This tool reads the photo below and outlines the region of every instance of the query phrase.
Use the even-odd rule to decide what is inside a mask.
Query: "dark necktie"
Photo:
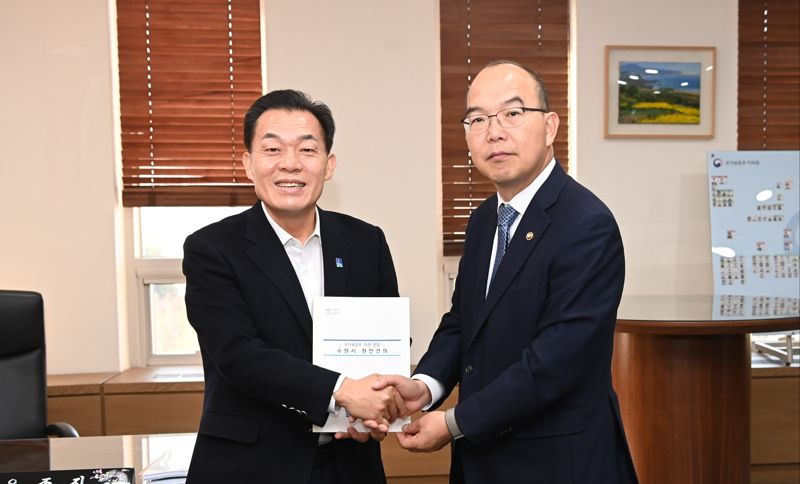
[[[490,283],[492,281],[503,258],[509,243],[509,232],[510,228],[519,213],[514,208],[507,204],[501,204],[498,213],[498,233],[496,253]]]

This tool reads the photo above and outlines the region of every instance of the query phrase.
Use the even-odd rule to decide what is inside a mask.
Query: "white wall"
[[[618,219],[626,249],[626,294],[676,294],[709,293],[713,290],[711,267],[709,220],[706,178],[706,152],[712,150],[736,150],[738,3],[736,0],[675,0],[668,2],[629,0],[576,1],[576,34],[573,40],[577,46],[577,97],[576,114],[570,121],[577,129],[577,179],[591,189],[607,203]],[[716,83],[716,134],[712,140],[649,140],[603,139],[605,45],[715,46],[717,50]]]
[[[0,287],[40,290],[45,296],[49,373],[63,373],[118,370],[127,366],[124,320],[123,274],[117,263],[120,225],[115,190],[113,130],[116,122],[113,106],[109,0],[34,0],[4,3],[0,21],[0,58],[4,63],[0,94],[4,112],[0,126]],[[596,0],[576,2],[576,115],[571,123],[578,129],[574,152],[578,178],[606,201],[619,219],[626,245],[628,273],[627,294],[710,292],[711,280],[705,173],[705,151],[736,149],[736,0],[654,2]],[[347,212],[383,227],[394,255],[402,294],[412,298],[413,362],[422,354],[439,318],[437,295],[441,290],[439,228],[438,2],[415,0],[401,2],[264,0],[269,88],[300,87],[331,106],[339,126],[334,148],[341,163],[321,202],[324,208]],[[717,47],[716,137],[709,141],[605,140],[602,135],[604,48],[606,44],[655,45],[705,45]]]
[[[115,197],[114,140],[115,119],[112,88],[113,67],[109,25],[115,22],[109,0],[75,1],[35,0],[27,2],[5,2],[0,20],[0,50],[5,67],[0,92],[4,113],[0,127],[0,287],[42,291],[45,302],[49,373],[112,371],[127,368],[125,310],[124,257],[116,247],[123,242],[120,209]],[[269,88],[296,87],[331,105],[339,127],[334,146],[340,164],[320,203],[324,208],[347,212],[383,227],[397,264],[401,293],[412,298],[413,361],[422,354],[437,322],[439,230],[438,219],[438,3],[425,0],[402,2],[302,2],[265,0]]]
[[[299,2],[295,0],[266,0],[264,4],[267,39],[267,89],[293,88],[302,90],[331,106],[337,125],[333,151],[337,155],[338,165],[333,180],[327,183],[319,205],[326,209],[345,212],[382,227],[386,234],[397,270],[401,295],[410,296],[412,324],[412,362],[416,362],[424,352],[440,317],[437,301],[439,276],[437,257],[440,252],[439,194],[439,77],[438,2],[427,0],[411,0],[399,2],[377,2],[373,0],[350,0],[346,2]]]
[[[112,134],[111,79],[108,8],[107,0],[33,0],[22,2],[3,2],[0,18],[0,58],[4,64],[0,83],[0,189],[0,288],[33,290],[43,293],[45,307],[48,371],[54,373],[109,371],[120,368],[118,308],[116,292],[114,143]]]

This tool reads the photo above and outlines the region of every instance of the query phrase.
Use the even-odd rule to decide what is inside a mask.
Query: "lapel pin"
[[[528,232],[526,235],[526,240],[529,241],[533,239],[535,235],[533,232]]]
[[[335,259],[335,263],[337,268],[342,268],[344,267],[343,263],[343,259],[339,257],[336,257]]]

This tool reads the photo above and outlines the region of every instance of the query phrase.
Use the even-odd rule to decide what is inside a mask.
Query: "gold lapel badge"
[[[526,235],[526,240],[529,241],[533,239],[535,234],[532,232],[528,232]]]

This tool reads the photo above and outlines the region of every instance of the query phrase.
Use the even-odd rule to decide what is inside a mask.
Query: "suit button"
[[[468,364],[465,368],[465,374],[467,374],[467,375],[472,373],[474,369],[472,365],[470,364]]]

